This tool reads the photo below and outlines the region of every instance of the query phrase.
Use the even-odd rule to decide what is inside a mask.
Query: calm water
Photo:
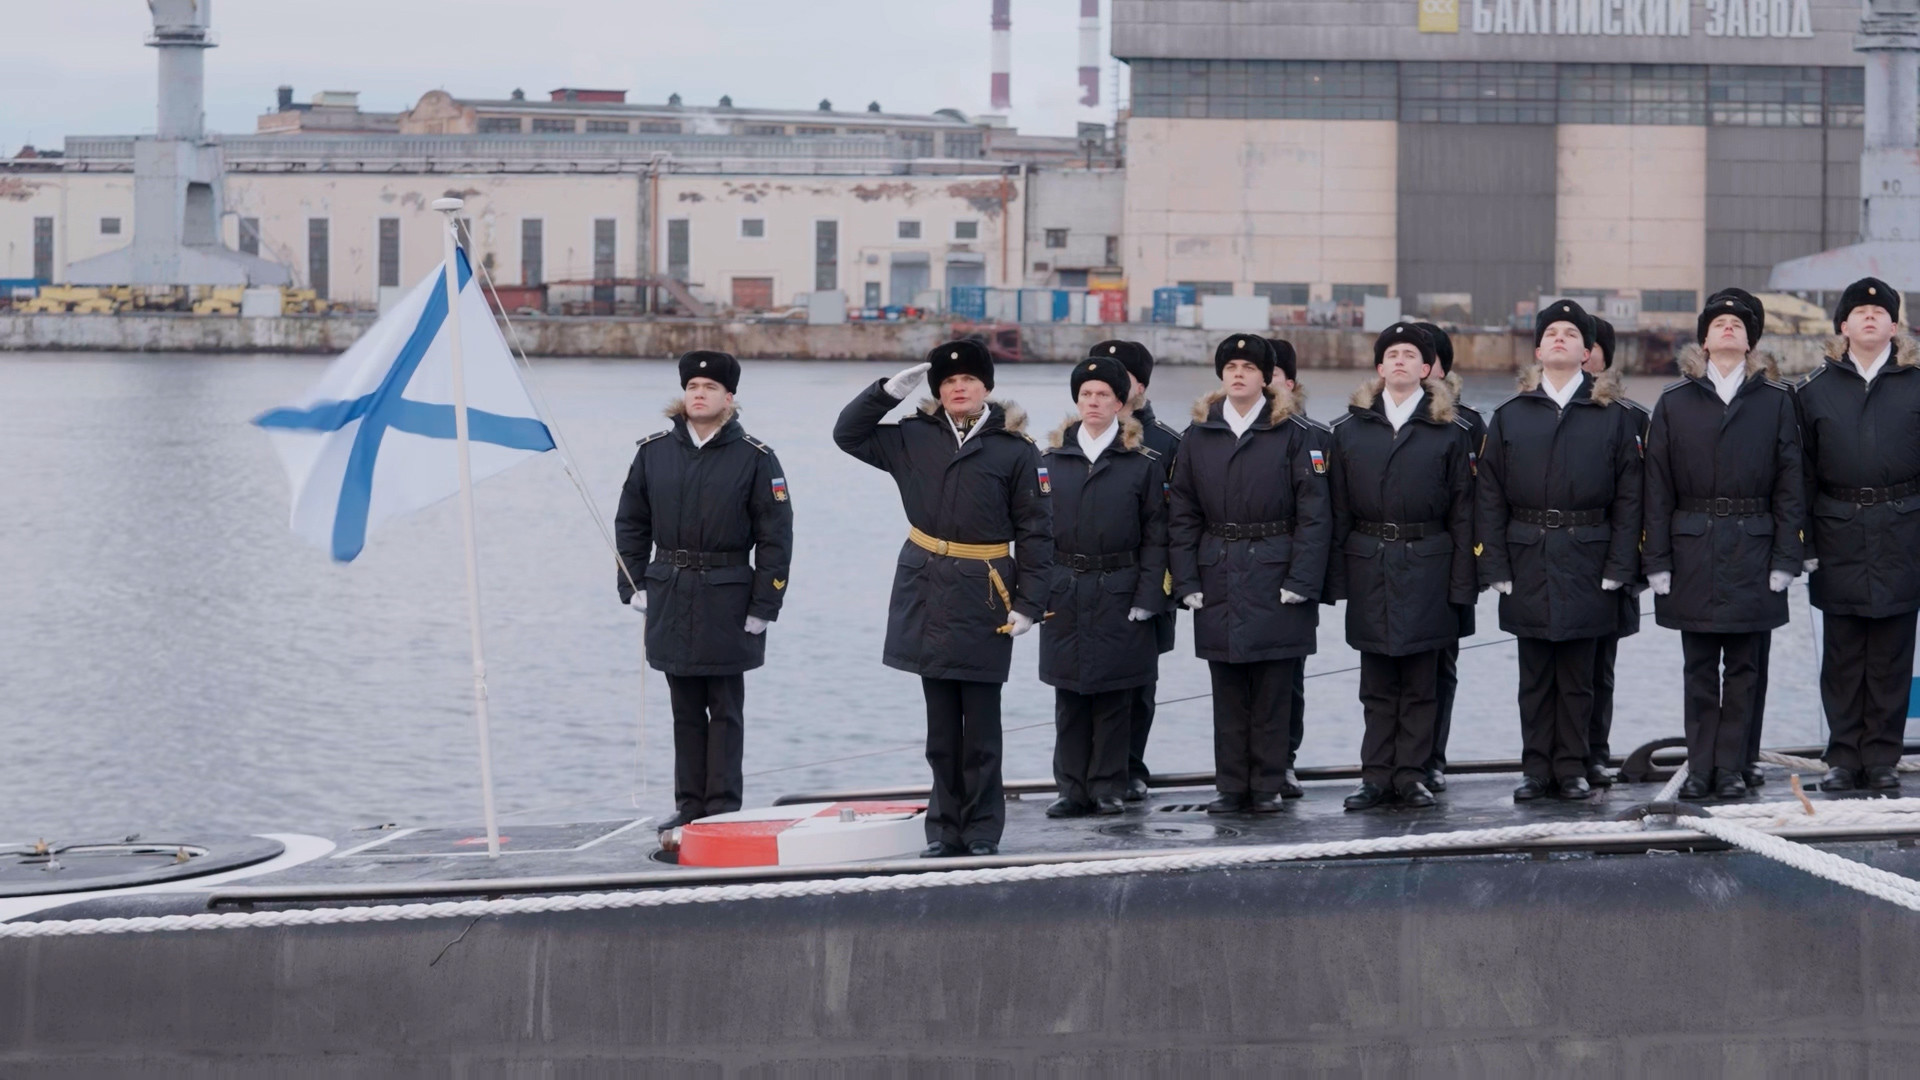
[[[452,501],[385,527],[355,564],[339,566],[286,531],[287,484],[266,439],[247,418],[300,392],[325,365],[321,358],[0,354],[4,511],[0,517],[0,838],[105,836],[170,829],[337,832],[374,823],[476,822],[479,808],[457,508]],[[896,365],[756,362],[748,364],[740,398],[747,428],[779,450],[796,506],[796,551],[786,612],[770,632],[769,665],[748,677],[747,802],[762,805],[784,791],[923,780],[918,680],[879,664],[892,561],[905,527],[890,480],[833,448],[829,429],[845,400]],[[670,808],[670,727],[663,681],[645,679],[645,745],[640,746],[639,620],[616,602],[612,563],[576,492],[551,454],[480,486],[477,495],[498,803],[520,819]],[[657,362],[545,361],[535,371],[597,503],[610,520],[635,439],[664,425],[659,411],[676,391],[673,367]],[[1514,646],[1500,642],[1490,593],[1463,661],[1452,757],[1517,757]],[[1616,750],[1681,731],[1679,637],[1650,621],[1621,648]],[[1304,765],[1357,761],[1361,727],[1354,654],[1343,645],[1339,613],[1327,609],[1310,674]],[[1160,669],[1163,708],[1148,761],[1163,772],[1211,768],[1206,666],[1192,657],[1183,619],[1181,644]],[[1773,746],[1822,740],[1804,589],[1794,585],[1794,622],[1775,636],[1768,742]],[[1038,634],[1019,640],[1006,700],[1008,775],[1049,774],[1051,692],[1034,678]],[[1064,366],[1005,368],[997,393],[1027,406],[1044,434],[1069,408]],[[1155,390],[1164,418],[1180,427],[1192,399],[1213,384],[1210,368],[1162,368]],[[1358,373],[1310,374],[1313,416],[1337,416]],[[1469,399],[1487,405],[1506,396],[1511,380],[1488,376],[1469,386]],[[1650,403],[1661,380],[1635,380],[1633,395]]]

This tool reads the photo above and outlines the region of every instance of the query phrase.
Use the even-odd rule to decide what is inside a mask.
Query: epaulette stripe
[[[1162,421],[1155,419],[1155,426],[1178,439],[1181,434],[1178,430],[1174,429]]]
[[[1354,414],[1350,413],[1346,413],[1332,421],[1328,428],[1330,430],[1349,420],[1351,420]]]
[[[1134,448],[1138,451],[1147,455],[1151,459],[1158,460],[1162,455],[1144,444]]]
[[[771,453],[771,448],[766,444],[751,435],[744,435],[742,439],[763,453]]]
[[[1799,385],[1804,386],[1808,384],[1828,369],[1828,365],[1823,363],[1805,376]]]
[[[667,429],[649,435],[637,441],[636,446],[643,446],[650,442],[670,434],[672,429]]]
[[[1768,385],[1788,392],[1792,391],[1792,385],[1784,380],[1769,378],[1765,380]]]
[[[1693,380],[1687,379],[1682,379],[1663,387],[1661,391],[1662,396],[1674,390],[1691,384]]]
[[[1464,417],[1460,416],[1456,416],[1453,423],[1465,430],[1471,432],[1473,428],[1471,421]]]

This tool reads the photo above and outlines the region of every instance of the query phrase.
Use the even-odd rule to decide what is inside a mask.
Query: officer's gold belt
[[[930,553],[956,558],[987,562],[988,577],[1007,611],[1011,611],[1010,593],[992,560],[1008,558],[1012,551],[1008,543],[986,544],[974,544],[956,543],[935,538],[916,527],[910,527],[909,541]]]

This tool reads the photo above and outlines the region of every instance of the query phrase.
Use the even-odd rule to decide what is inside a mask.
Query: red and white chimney
[[[1080,0],[1079,47],[1079,59],[1078,78],[1083,93],[1079,103],[1083,106],[1097,106],[1099,102],[1100,61],[1099,56],[1099,0]]]
[[[991,108],[998,110],[1010,110],[1010,0],[993,0],[991,19],[992,32],[991,55]]]

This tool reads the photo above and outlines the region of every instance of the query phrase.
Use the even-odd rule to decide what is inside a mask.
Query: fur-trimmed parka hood
[[[685,403],[683,398],[676,398],[671,400],[663,411],[663,415],[672,420],[677,420],[683,417],[685,412]],[[737,402],[729,406],[719,422],[719,426],[723,427],[729,422],[737,418],[740,412],[740,408]]]
[[[1426,402],[1427,415],[1435,422],[1441,424],[1453,423],[1457,415],[1456,404],[1458,396],[1445,379],[1428,379],[1421,384],[1427,395]],[[1361,409],[1372,409],[1384,389],[1384,379],[1377,377],[1361,383],[1350,398],[1350,404]]]
[[[1304,388],[1297,384],[1291,391],[1270,384],[1262,390],[1269,403],[1269,424],[1276,426],[1297,412],[1304,416],[1306,395]],[[1217,389],[1197,400],[1193,407],[1191,415],[1194,423],[1202,423],[1208,420],[1215,404],[1225,401],[1226,395],[1224,389]]]
[[[1591,400],[1597,404],[1606,405],[1625,400],[1623,384],[1619,373],[1607,371],[1595,377],[1590,394]],[[1543,376],[1543,367],[1536,364],[1523,370],[1517,380],[1518,393],[1528,393],[1540,388]]]
[[[1901,332],[1894,337],[1892,362],[1898,366],[1907,367],[1920,366],[1920,343],[1907,333]],[[1834,335],[1827,341],[1825,355],[1827,359],[1837,362],[1847,357],[1847,340],[1841,335]]]
[[[1131,415],[1119,417],[1120,427],[1117,440],[1122,449],[1132,451],[1142,446],[1144,430],[1140,422]],[[1065,445],[1066,433],[1081,420],[1076,412],[1067,415],[1048,437],[1048,445],[1052,448],[1060,448]]]
[[[1006,431],[1016,434],[1024,435],[1029,417],[1026,411],[1015,403],[990,398],[986,403],[990,414],[992,409],[998,408],[1003,416],[1002,426]],[[935,398],[930,397],[922,399],[918,407],[919,414],[928,418],[937,418],[941,409],[940,402]]]
[[[1675,359],[1682,375],[1690,379],[1702,379],[1707,375],[1708,352],[1699,344],[1689,344],[1684,347]],[[1746,357],[1744,376],[1749,378],[1757,373],[1771,380],[1778,380],[1778,360],[1773,354],[1753,349]]]

